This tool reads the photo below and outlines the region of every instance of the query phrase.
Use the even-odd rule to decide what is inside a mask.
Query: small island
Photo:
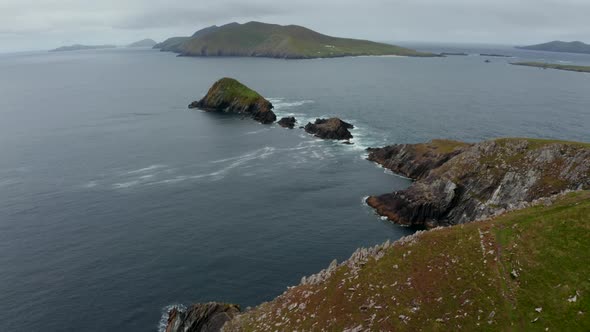
[[[128,48],[151,48],[153,47],[158,43],[152,39],[144,39],[127,45]]]
[[[209,90],[206,96],[201,99],[190,104],[189,108],[197,108],[209,112],[217,112],[232,113],[246,115],[264,124],[269,124],[276,121],[276,114],[272,111],[273,105],[258,93],[236,80],[231,78],[222,78],[215,83]]]
[[[539,62],[513,62],[512,65],[535,67],[543,69],[552,69],[568,71],[581,72],[590,73],[590,66],[570,65],[554,64]]]
[[[590,54],[590,45],[584,43],[580,41],[567,42],[561,41],[554,41],[546,43],[541,44],[526,46],[515,47],[519,49],[539,51],[554,52],[576,53],[583,54]]]
[[[115,45],[87,45],[75,44],[73,45],[67,46],[63,46],[49,51],[52,52],[61,52],[74,51],[87,50],[106,49],[110,49],[118,47]]]
[[[182,56],[227,56],[262,57],[292,59],[328,58],[350,56],[382,56],[387,55],[421,57],[435,57],[440,55],[422,52],[394,45],[362,40],[327,36],[301,26],[291,25],[286,26],[256,22],[250,22],[244,24],[232,23],[221,26],[212,26],[198,31],[190,37],[174,37],[154,46],[154,48],[177,53]]]

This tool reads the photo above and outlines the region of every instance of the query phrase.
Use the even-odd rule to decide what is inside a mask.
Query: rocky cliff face
[[[349,130],[355,127],[351,124],[347,123],[338,118],[331,118],[329,119],[316,119],[315,123],[308,123],[305,127],[305,131],[316,136],[320,138],[326,139],[347,140],[353,138],[353,137]]]
[[[518,208],[536,199],[549,196],[563,191],[590,188],[590,144],[543,140],[523,139],[500,139],[474,144],[446,141],[436,141],[426,144],[396,145],[379,149],[370,149],[369,160],[373,160],[397,173],[416,179],[408,189],[378,196],[370,196],[366,202],[380,214],[399,224],[430,228],[442,225],[460,224],[492,216],[509,210]]]
[[[276,114],[272,111],[273,105],[254,90],[252,90],[236,80],[229,78],[222,78],[212,86],[205,97],[190,104],[188,108],[198,108],[210,112],[223,112],[247,115],[264,124],[273,123],[276,119]]]
[[[168,324],[166,328],[166,332],[216,332],[220,331],[224,324],[234,318],[240,312],[240,308],[236,305],[215,303],[208,303],[206,304],[195,304],[185,311],[181,311],[175,308],[169,312]]]

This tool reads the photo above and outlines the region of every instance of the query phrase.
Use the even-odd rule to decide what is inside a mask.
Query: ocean
[[[117,49],[56,53],[38,52],[0,55],[0,331],[158,331],[162,315],[170,306],[209,301],[239,303],[243,308],[273,299],[299,280],[328,266],[333,259],[344,260],[357,248],[397,239],[414,231],[380,219],[362,202],[365,196],[403,189],[411,183],[365,160],[367,147],[427,141],[436,138],[476,141],[505,136],[590,141],[590,74],[511,66],[510,61],[543,59],[554,62],[590,64],[590,56],[524,51],[501,47],[418,45],[423,50],[464,51],[473,55],[441,58],[368,57],[307,60],[288,60],[253,58],[189,58],[147,49]],[[317,139],[299,129],[287,130],[275,125],[262,125],[243,117],[189,110],[187,104],[202,97],[217,79],[227,76],[237,78],[273,102],[278,117],[294,115],[302,126],[318,117],[337,116],[355,125],[353,145]],[[515,58],[490,58],[490,64],[479,53],[507,53]]]

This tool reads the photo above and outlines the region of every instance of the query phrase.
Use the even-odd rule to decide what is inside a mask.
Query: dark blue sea
[[[443,138],[476,141],[503,136],[525,136],[590,141],[590,74],[512,66],[508,62],[524,59],[590,64],[590,56],[522,51],[492,46],[493,53],[508,53],[516,58],[491,58],[491,64],[477,54],[490,52],[490,47],[417,45],[426,50],[468,52],[473,55],[426,59],[394,57],[365,57],[295,61],[247,58],[188,58],[146,49],[119,49],[57,53],[0,54],[0,331],[157,331],[161,315],[170,305],[217,300],[252,306],[271,299],[302,278],[327,266],[332,259],[344,260],[358,247],[397,239],[413,231],[383,221],[361,202],[367,196],[405,188],[410,182],[364,160],[366,147]],[[274,102],[278,116],[295,115],[302,125],[317,117],[337,116],[354,124],[354,145],[318,140],[299,129],[289,130],[236,117],[186,109],[190,102],[203,96],[212,83],[223,76],[236,77]]]

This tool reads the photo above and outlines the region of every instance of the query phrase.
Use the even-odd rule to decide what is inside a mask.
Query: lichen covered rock
[[[209,112],[221,112],[242,114],[247,115],[264,124],[273,123],[276,119],[276,114],[272,111],[273,105],[258,93],[232,78],[222,78],[212,86],[205,97],[190,104],[188,108],[197,108]]]

